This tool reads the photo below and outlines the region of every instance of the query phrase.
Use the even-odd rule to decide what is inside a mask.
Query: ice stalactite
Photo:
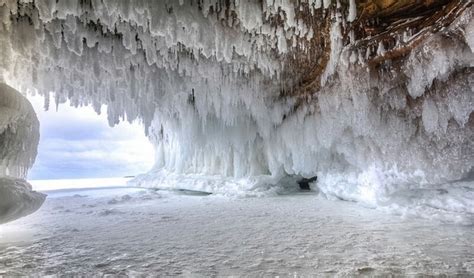
[[[12,88],[0,82],[0,223],[7,222],[24,216],[30,214],[35,211],[41,206],[45,199],[45,195],[40,193],[34,192],[31,187],[25,180],[28,169],[32,166],[37,154],[37,148],[39,140],[39,123],[35,113],[31,105],[25,97]]]
[[[120,1],[93,0],[89,1],[0,1],[1,28],[0,37],[0,72],[6,81],[24,91],[33,90],[45,95],[47,105],[52,95],[58,104],[68,99],[75,105],[92,105],[99,112],[102,104],[107,104],[110,123],[141,118],[156,149],[156,165],[149,173],[137,178],[135,184],[145,186],[180,187],[223,193],[274,192],[291,183],[296,187],[298,179],[319,177],[315,184],[325,196],[358,201],[374,207],[436,207],[442,211],[473,214],[474,206],[462,198],[472,198],[472,183],[467,182],[474,168],[474,90],[472,66],[474,62],[472,34],[473,4],[465,1],[305,1]],[[417,190],[427,190],[423,197],[403,204],[395,197]],[[437,196],[438,189],[448,190],[447,198]],[[467,204],[454,208],[448,204],[454,202]],[[436,203],[439,198],[458,200]]]

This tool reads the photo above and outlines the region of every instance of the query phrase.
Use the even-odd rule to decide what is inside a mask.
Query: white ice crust
[[[452,182],[468,178],[474,167],[474,130],[472,116],[474,109],[474,74],[465,71],[474,64],[472,7],[443,31],[462,30],[459,40],[434,34],[411,52],[396,76],[406,78],[404,82],[391,77],[393,73],[370,74],[365,63],[366,54],[352,50],[351,45],[342,44],[341,28],[356,18],[355,1],[347,1],[349,9],[345,15],[329,1],[309,1],[312,10],[326,8],[333,18],[330,30],[331,47],[330,58],[321,80],[322,87],[315,97],[297,105],[294,98],[278,98],[281,74],[285,69],[284,58],[295,50],[304,51],[307,47],[301,38],[310,38],[316,32],[295,16],[295,4],[290,0],[233,2],[231,20],[220,7],[220,1],[199,1],[200,9],[194,1],[122,1],[92,0],[88,6],[75,1],[18,1],[0,2],[0,62],[0,74],[6,82],[24,91],[33,91],[45,95],[47,106],[52,95],[59,104],[69,98],[74,105],[92,105],[99,112],[102,104],[107,104],[110,123],[138,118],[144,122],[149,137],[156,147],[156,165],[150,172],[135,179],[136,186],[181,187],[229,194],[272,191],[284,182],[288,183],[302,177],[319,177],[316,185],[325,195],[357,201],[374,207],[386,205],[386,198],[408,190],[437,190]],[[282,25],[271,25],[265,19],[280,14],[284,20]],[[463,210],[472,212],[474,202],[465,202]],[[453,211],[453,206],[444,206],[444,210]],[[464,186],[473,189],[473,183]],[[383,44],[378,51],[385,51]]]

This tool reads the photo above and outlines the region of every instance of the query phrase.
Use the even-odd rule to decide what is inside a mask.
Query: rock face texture
[[[42,204],[45,198],[44,194],[33,192],[31,186],[25,180],[27,171],[32,165],[36,157],[39,138],[39,123],[35,113],[31,105],[25,97],[12,88],[0,82],[0,224],[25,216],[37,210]]]
[[[110,123],[140,118],[145,125],[147,134],[156,147],[156,165],[149,173],[136,179],[135,184],[147,186],[185,187],[215,192],[271,191],[278,186],[317,176],[317,186],[322,193],[378,206],[401,191],[423,188],[434,190],[440,185],[470,177],[474,166],[474,72],[473,6],[471,1],[312,0],[218,1],[118,1],[98,0],[74,1],[0,1],[0,75],[6,83],[44,94],[47,107],[52,97],[58,104],[68,99],[75,105],[93,105],[98,112],[105,103]]]

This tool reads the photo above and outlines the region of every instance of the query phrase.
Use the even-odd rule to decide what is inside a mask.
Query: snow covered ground
[[[43,207],[36,213],[20,220],[0,226],[0,276],[23,275],[80,274],[84,275],[121,274],[136,276],[150,274],[192,276],[262,275],[298,276],[311,274],[326,275],[381,275],[450,274],[474,275],[474,230],[472,226],[448,224],[416,218],[405,218],[362,207],[352,202],[326,200],[311,192],[293,192],[292,194],[257,198],[227,197],[188,191],[170,191],[134,188],[117,187],[93,189],[71,189],[51,191]]]

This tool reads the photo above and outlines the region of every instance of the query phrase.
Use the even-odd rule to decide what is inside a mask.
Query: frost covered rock
[[[8,222],[28,215],[39,209],[45,200],[46,195],[38,192],[32,191],[31,185],[23,179],[18,179],[10,177],[0,177],[0,224]]]
[[[0,83],[0,223],[8,222],[27,215],[37,210],[42,204],[45,198],[44,194],[33,192],[31,186],[26,181],[21,179],[26,177],[27,171],[32,165],[36,157],[39,138],[39,123],[35,113],[31,105],[25,97],[15,90],[5,84]]]

